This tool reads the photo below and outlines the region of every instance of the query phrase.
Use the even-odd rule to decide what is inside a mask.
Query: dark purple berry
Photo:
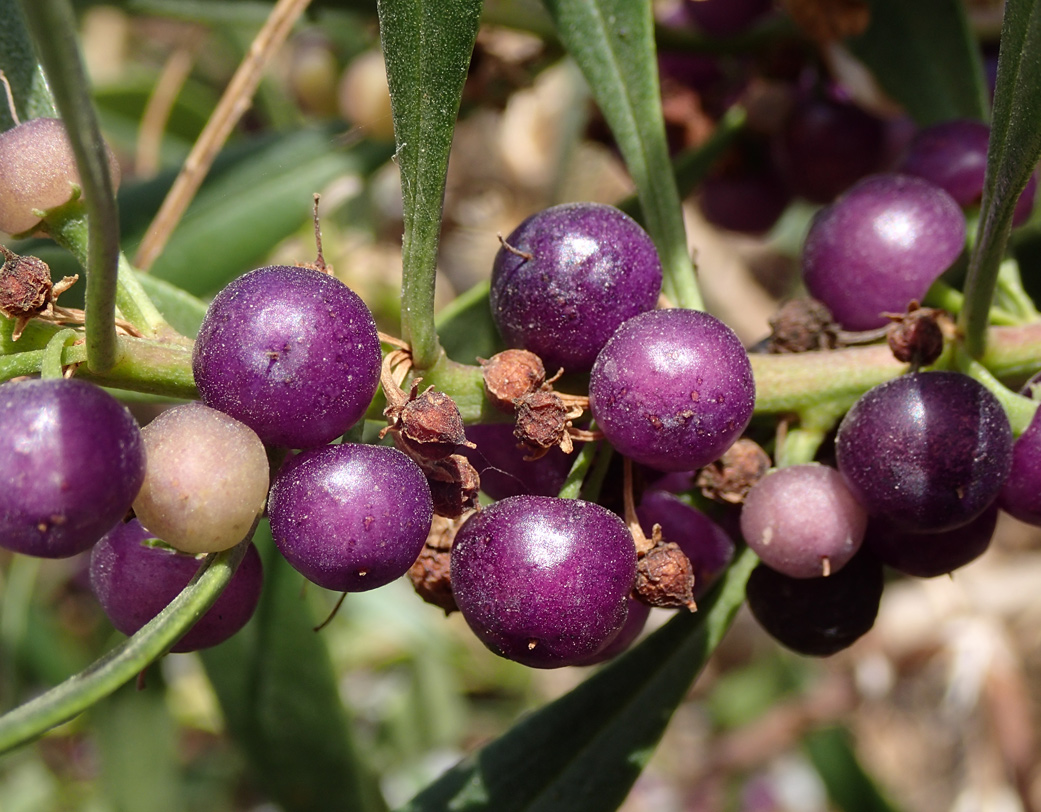
[[[296,448],[319,446],[335,440],[362,417],[377,388],[382,360],[374,318],[362,300],[336,277],[306,267],[270,266],[253,271],[228,284],[211,303],[196,341],[193,358],[194,378],[205,403],[247,424],[266,444]]]
[[[869,523],[864,543],[885,564],[905,574],[920,577],[932,577],[947,574],[973,561],[985,552],[994,534],[999,510],[993,504],[975,519],[954,529],[933,533],[914,533],[895,528],[882,520],[873,520]]]
[[[744,539],[766,565],[794,578],[812,578],[832,575],[846,564],[861,546],[867,524],[867,514],[850,492],[838,470],[822,465],[811,463],[782,468],[766,475],[748,493],[741,511],[741,528]]]
[[[990,128],[982,122],[966,119],[957,119],[926,127],[916,134],[900,167],[901,172],[923,178],[946,190],[962,208],[978,206],[982,197],[989,142]],[[1037,183],[1036,175],[1032,175],[1015,208],[1013,225],[1020,225],[1028,219],[1032,210]]]
[[[702,184],[698,201],[699,208],[707,221],[721,228],[741,233],[756,235],[765,233],[775,225],[791,201],[791,194],[774,173],[768,169],[749,166],[737,166],[712,175]]]
[[[18,552],[49,558],[69,557],[90,548],[127,513],[145,475],[145,449],[137,423],[126,408],[101,388],[80,380],[47,379],[4,383],[0,391],[0,546]]]
[[[580,665],[589,666],[606,662],[625,652],[635,641],[640,635],[646,625],[651,609],[649,605],[630,597],[627,604],[628,612],[626,620],[620,631],[595,654],[580,663]]]
[[[421,468],[407,456],[393,447],[343,444],[305,451],[287,461],[274,479],[269,496],[268,510],[274,542],[290,564],[312,582],[334,591],[357,592],[377,588],[405,574],[420,554],[430,530],[433,512],[430,490]]]
[[[868,511],[902,529],[917,532],[938,532],[962,526],[981,514],[997,496],[1009,472],[1012,459],[1012,435],[1008,420],[997,399],[975,380],[956,372],[924,372],[905,375],[869,390],[854,404],[840,425],[836,441],[837,465],[855,497]]]
[[[573,463],[573,457],[566,454],[558,447],[551,448],[542,456],[535,459],[524,459],[532,453],[515,439],[513,423],[471,425],[466,427],[466,437],[477,445],[474,449],[463,448],[462,452],[479,473],[481,490],[495,500],[517,495],[557,496]]]
[[[534,496],[517,496],[499,501],[471,516],[458,532],[451,552],[451,581],[457,605],[477,637],[495,653],[532,667],[547,668],[579,664],[594,655],[616,635],[625,623],[630,590],[636,573],[636,552],[632,537],[622,520],[601,506],[583,501]]]
[[[731,446],[747,426],[754,408],[755,388],[750,362],[740,341],[730,328],[709,314],[696,310],[671,309],[651,311],[632,318],[616,331],[598,357],[590,376],[590,408],[597,425],[617,451],[637,462],[664,471],[689,471],[713,461]]]
[[[728,37],[743,33],[772,10],[773,0],[685,0],[683,8],[687,16],[702,30],[708,35],[716,37]]]
[[[1012,451],[1011,469],[998,497],[999,506],[1014,517],[1029,524],[1041,526],[1041,411],[1037,411],[1025,432],[1015,440]]]
[[[811,656],[828,656],[850,646],[874,625],[883,589],[883,567],[876,558],[862,550],[840,571],[828,577],[812,578],[793,578],[760,563],[753,571],[745,589],[750,610],[763,629],[784,646],[798,653]]]
[[[587,371],[614,330],[630,317],[655,307],[663,280],[659,256],[649,236],[635,221],[614,207],[592,203],[574,203],[552,207],[529,217],[510,234],[496,256],[492,273],[490,304],[494,321],[508,345],[529,350],[541,357],[547,370]]]
[[[129,637],[151,620],[183,590],[199,569],[203,557],[180,552],[154,540],[154,536],[135,519],[127,523],[120,523],[101,539],[91,552],[90,563],[91,589],[115,628]],[[245,625],[252,615],[259,600],[263,577],[261,561],[255,547],[250,544],[237,570],[216,602],[172,648],[173,652],[188,652],[213,646],[229,638]]]
[[[671,494],[661,490],[655,490],[644,493],[636,512],[642,529],[649,537],[655,524],[660,526],[663,540],[677,544],[691,563],[694,575],[694,597],[702,595],[731,561],[734,553],[734,543],[724,530],[705,514]]]
[[[887,174],[873,176],[861,181],[830,206],[821,210],[814,218],[804,245],[802,261],[804,281],[811,295],[823,302],[838,322],[848,330],[870,330],[887,324],[884,312],[905,312],[911,299],[921,301],[929,287],[958,257],[965,245],[965,218],[956,202],[942,189],[922,179],[905,175]]]

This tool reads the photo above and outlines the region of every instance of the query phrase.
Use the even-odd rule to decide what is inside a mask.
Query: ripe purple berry
[[[963,374],[951,372],[925,372],[905,375],[871,389],[858,400],[843,419],[836,438],[837,465],[855,498],[873,515],[881,517],[901,529],[916,532],[938,532],[962,526],[980,515],[996,498],[1010,470],[1012,459],[1012,435],[1007,417],[996,398],[979,383]]]
[[[888,324],[884,312],[904,312],[912,299],[921,301],[931,284],[950,266],[963,250],[965,242],[965,219],[956,202],[944,190],[920,178],[905,175],[887,174],[867,177],[815,216],[804,244],[802,263],[804,281],[811,295],[826,304],[836,321],[849,330],[869,330]]]
[[[590,375],[590,406],[595,422],[615,449],[637,462],[662,471],[689,471],[716,460],[741,435],[751,417],[756,397],[750,362],[740,341],[730,328],[709,314],[695,310],[671,309],[646,312],[629,320],[616,331],[598,357]]]
[[[422,551],[434,514],[427,480],[418,465],[397,449],[384,446],[341,444],[306,451],[288,460],[276,476],[270,492],[268,510],[274,541],[289,563],[311,581],[330,590],[356,592],[377,588],[405,574]]]
[[[51,379],[4,383],[0,391],[0,546],[31,555],[50,558],[69,557],[90,548],[128,511],[145,475],[145,449],[137,423],[126,408],[103,390],[85,381]]]
[[[154,536],[135,519],[125,524],[120,523],[95,545],[90,556],[90,577],[91,589],[115,628],[127,635],[132,635],[152,619],[181,592],[198,570],[202,557],[180,552],[163,544],[154,542]],[[255,547],[250,544],[237,570],[216,602],[172,648],[173,652],[187,652],[209,647],[224,641],[243,627],[252,615],[259,600],[263,577],[261,561]]]
[[[632,537],[622,520],[602,506],[583,501],[534,496],[516,496],[499,501],[470,517],[457,534],[451,553],[451,582],[457,605],[477,637],[496,654],[532,667],[547,668],[580,664],[597,653],[619,632],[626,620],[629,595],[636,572],[636,552]]]
[[[196,341],[193,358],[194,379],[205,403],[247,424],[267,444],[297,448],[325,445],[340,436],[362,417],[377,388],[382,358],[375,323],[363,301],[338,279],[314,269],[292,266],[271,266],[252,271],[229,284],[211,303]]]
[[[492,273],[490,304],[495,324],[509,346],[523,348],[541,356],[547,370],[587,371],[614,330],[630,317],[655,307],[661,287],[662,271],[658,254],[649,236],[635,221],[614,207],[591,203],[574,203],[552,207],[529,217],[509,235],[496,257]]]

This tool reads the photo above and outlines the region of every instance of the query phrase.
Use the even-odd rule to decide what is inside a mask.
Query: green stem
[[[62,363],[62,357],[66,346],[70,340],[76,339],[79,335],[76,331],[70,328],[66,328],[55,334],[43,351],[40,370],[42,378],[61,379],[64,373]]]
[[[957,317],[964,310],[965,298],[962,292],[941,281],[936,281],[929,289],[924,298],[923,304],[942,309]],[[990,309],[990,323],[995,325],[1010,326],[1022,325],[1027,320],[999,307],[995,306]]]
[[[956,355],[956,361],[959,369],[985,386],[1000,402],[1008,417],[1014,435],[1018,436],[1024,432],[1032,420],[1040,404],[1028,397],[1017,394],[1006,387],[982,364],[964,351],[959,351]]]
[[[826,436],[827,432],[818,428],[808,428],[804,426],[789,427],[776,451],[774,461],[776,468],[781,468],[813,461],[819,448]]]
[[[602,443],[585,443],[577,454],[563,486],[558,494],[560,498],[576,499],[580,497],[583,483],[599,450],[606,450]]]
[[[91,315],[85,326],[88,366],[95,372],[106,372],[116,363],[118,351],[115,328],[115,307],[119,245],[119,231],[113,183],[109,170],[108,155],[91,101],[88,83],[78,47],[75,17],[67,0],[24,0],[22,4],[26,20],[50,83],[57,107],[66,125],[78,168],[90,230],[86,263],[86,309]]]
[[[247,549],[248,540],[234,548],[208,557],[185,589],[151,621],[133,636],[101,658],[88,668],[48,691],[0,717],[0,755],[37,738],[50,729],[71,719],[136,676],[150,664],[168,651],[217,599],[229,581]]]

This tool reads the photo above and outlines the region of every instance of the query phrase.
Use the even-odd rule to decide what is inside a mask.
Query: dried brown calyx
[[[741,438],[716,461],[702,468],[697,475],[696,484],[707,498],[730,504],[742,504],[750,488],[765,475],[771,464],[771,460],[765,451],[755,442],[746,438]]]
[[[499,410],[509,413],[513,413],[520,398],[538,391],[546,382],[546,372],[542,361],[537,355],[529,351],[520,349],[508,349],[493,356],[488,360],[479,359],[482,369],[486,397]]]
[[[839,326],[834,322],[830,310],[820,301],[810,298],[800,298],[786,301],[769,320],[772,332],[767,341],[767,352],[778,354],[834,349],[839,345]]]
[[[37,317],[53,320],[60,320],[55,317],[68,312],[55,305],[57,297],[77,281],[78,275],[64,278],[56,284],[52,284],[49,265],[37,257],[18,255],[0,244],[0,254],[4,261],[0,273],[0,313],[16,322],[12,336],[12,340],[18,340],[30,320]]]
[[[944,345],[944,327],[942,323],[946,318],[945,312],[936,308],[921,307],[917,301],[911,301],[906,312],[901,314],[885,313],[892,321],[887,330],[887,340],[894,357],[899,361],[910,364],[914,370],[934,363],[942,353]]]
[[[529,450],[526,459],[532,460],[540,458],[552,448],[558,446],[566,453],[571,453],[573,449],[572,437],[575,433],[572,422],[583,413],[582,407],[577,405],[567,405],[562,397],[555,392],[545,389],[539,389],[518,399],[516,403],[516,422],[513,436]]]
[[[412,583],[417,594],[425,601],[441,608],[447,615],[457,610],[451,586],[450,573],[450,551],[455,534],[462,522],[435,516],[432,526],[423,550],[408,572],[408,576]]]
[[[633,594],[640,601],[654,607],[696,609],[693,593],[695,579],[691,562],[677,544],[664,541],[659,537],[651,549],[638,559],[636,579],[634,583]],[[660,528],[656,525],[657,535],[660,536]]]
[[[477,507],[478,493],[480,489],[480,478],[477,471],[465,456],[458,454],[453,454],[443,459],[420,464],[426,474],[433,502],[434,512],[440,516],[451,518],[457,517]]]
[[[784,5],[795,22],[810,38],[819,43],[825,44],[861,34],[869,27],[871,19],[870,5],[862,0],[785,0]]]

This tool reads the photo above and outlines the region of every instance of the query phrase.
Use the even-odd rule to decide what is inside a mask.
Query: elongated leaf
[[[622,153],[637,190],[647,229],[660,252],[665,276],[663,289],[676,306],[702,307],[687,245],[679,197],[669,159],[659,89],[651,3],[647,0],[544,0],[562,42],[582,71]]]
[[[345,712],[338,694],[336,677],[322,636],[313,630],[314,623],[302,595],[303,578],[289,566],[273,546],[267,521],[262,522],[255,537],[264,562],[264,590],[255,616],[243,630],[222,645],[202,652],[203,662],[220,702],[230,733],[247,756],[259,783],[286,812],[325,812],[330,809],[349,809],[355,812],[377,812],[385,807],[353,751]]]
[[[412,345],[414,364],[421,369],[429,368],[438,358],[439,348],[434,322],[434,281],[449,153],[461,96],[479,24],[482,0],[379,0],[378,7],[381,40],[387,68],[397,149],[396,159],[400,169],[404,214],[402,308],[403,332]]]
[[[829,727],[809,733],[804,742],[804,747],[825,785],[831,799],[837,808],[847,812],[898,812],[898,808],[891,803],[859,762],[853,749],[849,732],[842,727]]]
[[[864,34],[848,41],[850,48],[870,69],[885,91],[904,106],[917,123],[924,125],[959,117],[986,120],[988,105],[980,54],[967,18],[963,0],[870,0],[871,24]]]
[[[55,117],[56,113],[53,100],[42,71],[37,62],[19,0],[0,0],[0,67],[4,72],[11,87],[16,110],[21,121],[39,117]],[[14,125],[5,95],[0,100],[0,130],[5,130]]]
[[[575,690],[524,720],[499,739],[455,767],[402,808],[401,812],[440,812],[444,810],[511,812],[605,812],[619,806],[650,756],[672,714],[723,635],[744,597],[744,585],[757,558],[746,549],[696,614],[681,614],[630,652],[584,682]]]
[[[182,335],[192,337],[196,336],[207,309],[206,303],[170,283],[147,274],[138,274],[139,282],[165,319]]]
[[[390,156],[390,149],[365,143],[349,148],[340,147],[335,134],[322,130],[304,130],[281,137],[246,160],[241,160],[204,186],[151,270],[152,275],[173,283],[197,296],[211,295],[237,276],[254,268],[275,245],[311,219],[313,195],[335,178],[351,175],[367,176]],[[313,260],[313,254],[299,258],[303,261]]]
[[[961,322],[966,334],[966,346],[973,355],[980,355],[984,348],[984,338],[998,273],[1011,230],[1015,205],[1041,155],[1041,119],[1037,116],[1041,106],[1041,73],[1036,69],[1041,56],[1041,0],[1008,0],[1005,7],[986,174],[976,242],[973,248],[965,289],[966,305],[961,314]]]

